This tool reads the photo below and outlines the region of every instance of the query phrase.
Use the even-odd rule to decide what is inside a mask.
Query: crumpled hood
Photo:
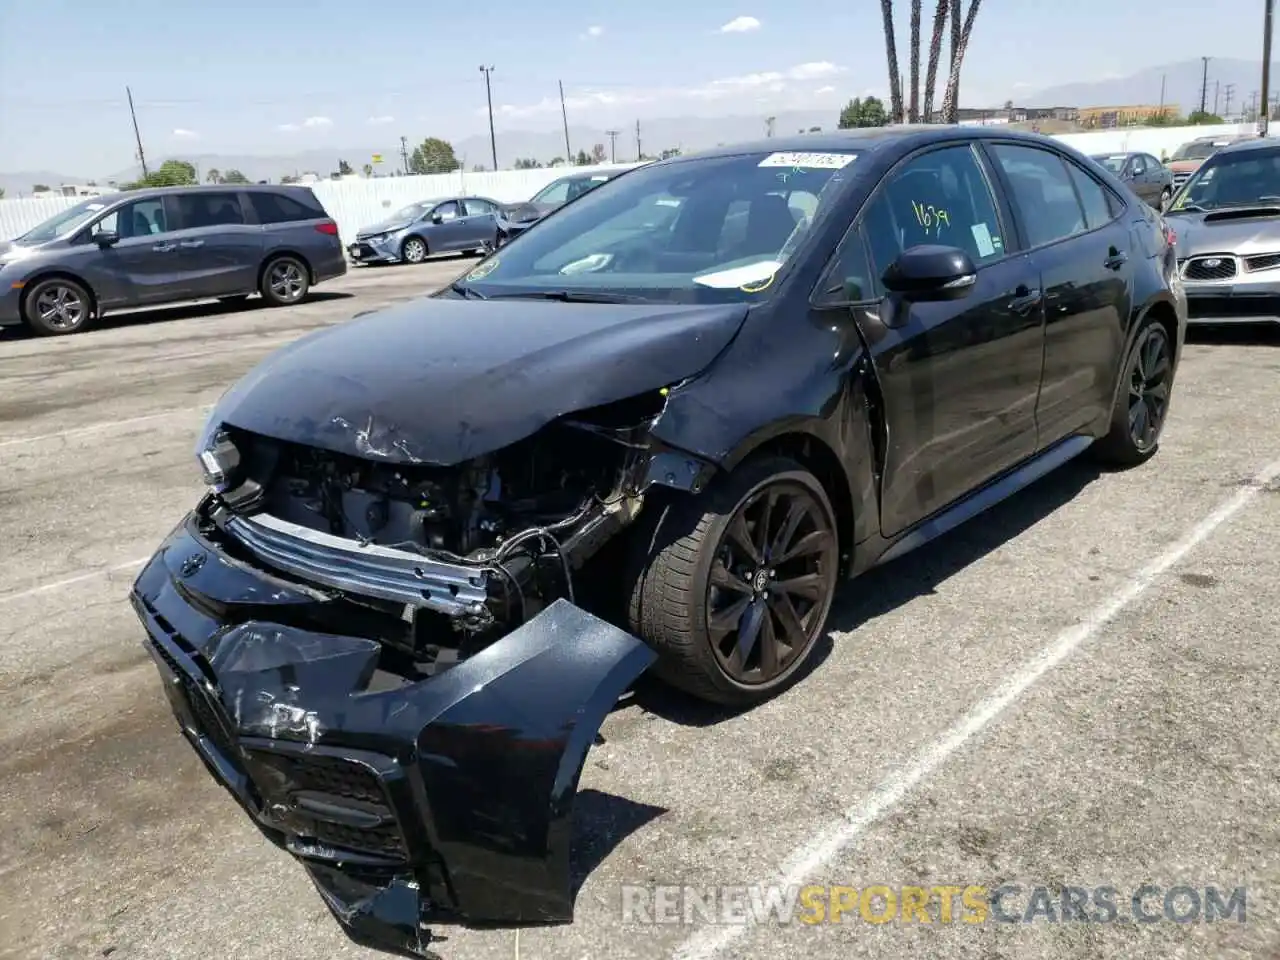
[[[501,448],[526,437],[559,416],[632,396],[697,375],[731,342],[749,311],[747,305],[580,304],[522,300],[482,301],[423,298],[311,334],[270,355],[219,400],[202,439],[221,422],[270,437],[385,462],[452,465]]]
[[[357,232],[357,237],[365,237],[377,234],[397,231],[407,226],[409,222],[402,220],[388,220],[362,228]]]
[[[503,212],[504,219],[514,223],[525,223],[535,221],[555,209],[557,204],[525,202],[517,204],[508,205]]]
[[[1250,256],[1255,254],[1280,252],[1280,216],[1264,216],[1222,219],[1216,219],[1210,214],[1195,212],[1173,212],[1163,215],[1177,235],[1177,255],[1179,259],[1205,254],[1222,253]]]

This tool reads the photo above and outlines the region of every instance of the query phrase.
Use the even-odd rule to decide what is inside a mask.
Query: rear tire
[[[653,672],[666,682],[704,701],[740,708],[768,700],[792,684],[810,659],[824,630],[836,584],[839,543],[833,511],[822,485],[808,470],[786,458],[770,457],[747,462],[700,495],[672,499],[649,524],[640,526],[628,614],[631,628],[660,654]]]
[[[63,336],[81,332],[91,324],[93,317],[93,302],[89,291],[81,284],[68,278],[54,277],[36,283],[23,300],[23,317],[29,328],[38,336]]]
[[[265,302],[272,307],[293,305],[303,300],[309,291],[310,283],[308,267],[299,260],[290,256],[282,256],[269,261],[264,268],[260,285],[260,292]]]
[[[1172,196],[1172,189],[1167,187],[1161,192],[1158,206],[1157,208],[1159,212],[1163,212],[1166,208]]]
[[[1091,447],[1095,459],[1109,466],[1125,469],[1140,465],[1155,455],[1165,423],[1174,380],[1173,345],[1165,326],[1149,317],[1140,329],[1122,368],[1121,381],[1108,434]]]

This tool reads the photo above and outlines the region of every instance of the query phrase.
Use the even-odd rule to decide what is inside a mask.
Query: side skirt
[[[1067,438],[934,516],[923,521],[900,536],[871,566],[878,566],[900,557],[943,535],[1015,494],[1081,454],[1093,444],[1095,438],[1086,436],[1074,436]]]

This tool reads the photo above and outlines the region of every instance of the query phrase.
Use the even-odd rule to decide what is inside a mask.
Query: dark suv
[[[247,185],[182,187],[140,190],[89,199],[60,213],[12,241],[0,244],[0,326],[25,324],[41,336],[81,332],[105,312],[211,298],[237,301],[258,292],[269,306],[299,303],[314,284],[346,274],[347,267],[336,225],[309,187]]]

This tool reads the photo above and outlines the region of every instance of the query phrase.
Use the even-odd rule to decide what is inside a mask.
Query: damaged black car
[[[423,954],[432,922],[539,923],[571,920],[569,821],[583,762],[608,711],[646,670],[704,701],[749,707],[797,683],[824,633],[838,584],[937,537],[1086,450],[1124,467],[1146,462],[1158,447],[1187,321],[1171,238],[1159,217],[1085,157],[1047,138],[958,127],[904,127],[769,141],[653,163],[603,184],[489,257],[446,290],[306,336],[269,357],[220,399],[195,449],[208,492],[139,574],[131,597],[180,726],[208,767],[268,836],[302,861],[335,916],[357,939]]]

